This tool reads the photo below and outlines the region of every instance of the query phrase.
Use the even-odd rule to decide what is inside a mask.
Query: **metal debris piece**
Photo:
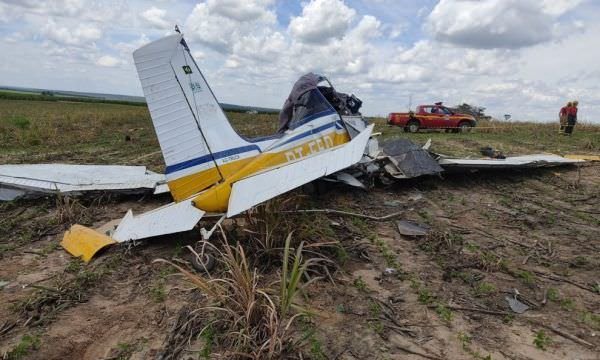
[[[394,276],[399,272],[394,268],[386,268],[385,270],[384,268],[383,275],[386,276]]]
[[[421,225],[413,222],[404,220],[399,220],[401,221],[397,221],[397,228],[401,235],[410,236],[424,236],[430,231],[430,227],[425,225]]]
[[[165,179],[164,175],[147,170],[145,166],[92,165],[52,164],[21,164],[17,165],[0,165],[0,200],[12,200],[22,197],[34,197],[46,194],[59,193],[79,194],[89,191],[143,192],[152,191],[159,193],[168,191],[168,187],[163,186]]]
[[[333,175],[337,179],[337,181],[341,182],[350,186],[361,188],[361,189],[366,190],[366,186],[355,177],[352,175],[348,173],[344,172],[339,172]]]
[[[521,314],[528,310],[530,306],[528,306],[517,299],[517,295],[516,294],[512,296],[507,295],[506,297],[505,295],[505,300],[508,302],[509,306],[513,312],[520,314]]]
[[[388,174],[396,178],[412,178],[425,175],[433,175],[441,173],[443,170],[427,151],[421,147],[407,139],[396,139],[382,143],[382,151],[389,161],[384,167]]]

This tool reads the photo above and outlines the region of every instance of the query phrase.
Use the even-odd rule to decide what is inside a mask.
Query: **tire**
[[[420,127],[420,126],[419,122],[415,120],[412,120],[407,123],[405,130],[406,131],[412,133],[417,133]]]
[[[472,128],[471,124],[465,121],[460,123],[459,122],[458,128],[456,132],[461,133],[465,133],[470,132],[471,128]]]
[[[204,272],[209,273],[215,266],[216,260],[214,256],[208,252],[206,248],[203,254],[199,254],[200,256],[198,257],[193,253],[190,254],[190,261],[194,269],[199,272]]]

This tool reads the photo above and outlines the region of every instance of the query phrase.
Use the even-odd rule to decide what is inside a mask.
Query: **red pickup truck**
[[[387,119],[387,123],[391,125],[395,125],[403,127],[405,132],[415,133],[420,129],[444,129],[447,131],[451,130],[454,132],[466,132],[476,125],[477,121],[472,115],[457,113],[446,107],[438,103],[433,105],[422,105],[418,106],[415,112],[401,113],[390,113]]]

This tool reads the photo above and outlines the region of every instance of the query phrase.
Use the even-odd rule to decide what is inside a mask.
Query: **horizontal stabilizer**
[[[169,234],[192,230],[196,224],[200,221],[205,212],[193,206],[190,199],[179,203],[172,203],[162,207],[136,216],[129,210],[112,235],[112,238],[119,242],[123,242],[132,240],[136,240]]]
[[[309,158],[305,159],[237,181],[233,185],[228,208],[227,216],[230,217],[249,209],[258,204],[324,176],[334,173],[350,166],[360,161],[374,126],[370,125],[348,143],[329,151],[323,152]]]

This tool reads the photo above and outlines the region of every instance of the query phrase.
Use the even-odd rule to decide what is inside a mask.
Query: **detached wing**
[[[374,125],[370,125],[348,143],[332,150],[318,154],[309,158],[243,179],[234,183],[229,201],[227,216],[230,217],[249,209],[254,206],[319,178],[337,172],[358,162],[362,157]]]

